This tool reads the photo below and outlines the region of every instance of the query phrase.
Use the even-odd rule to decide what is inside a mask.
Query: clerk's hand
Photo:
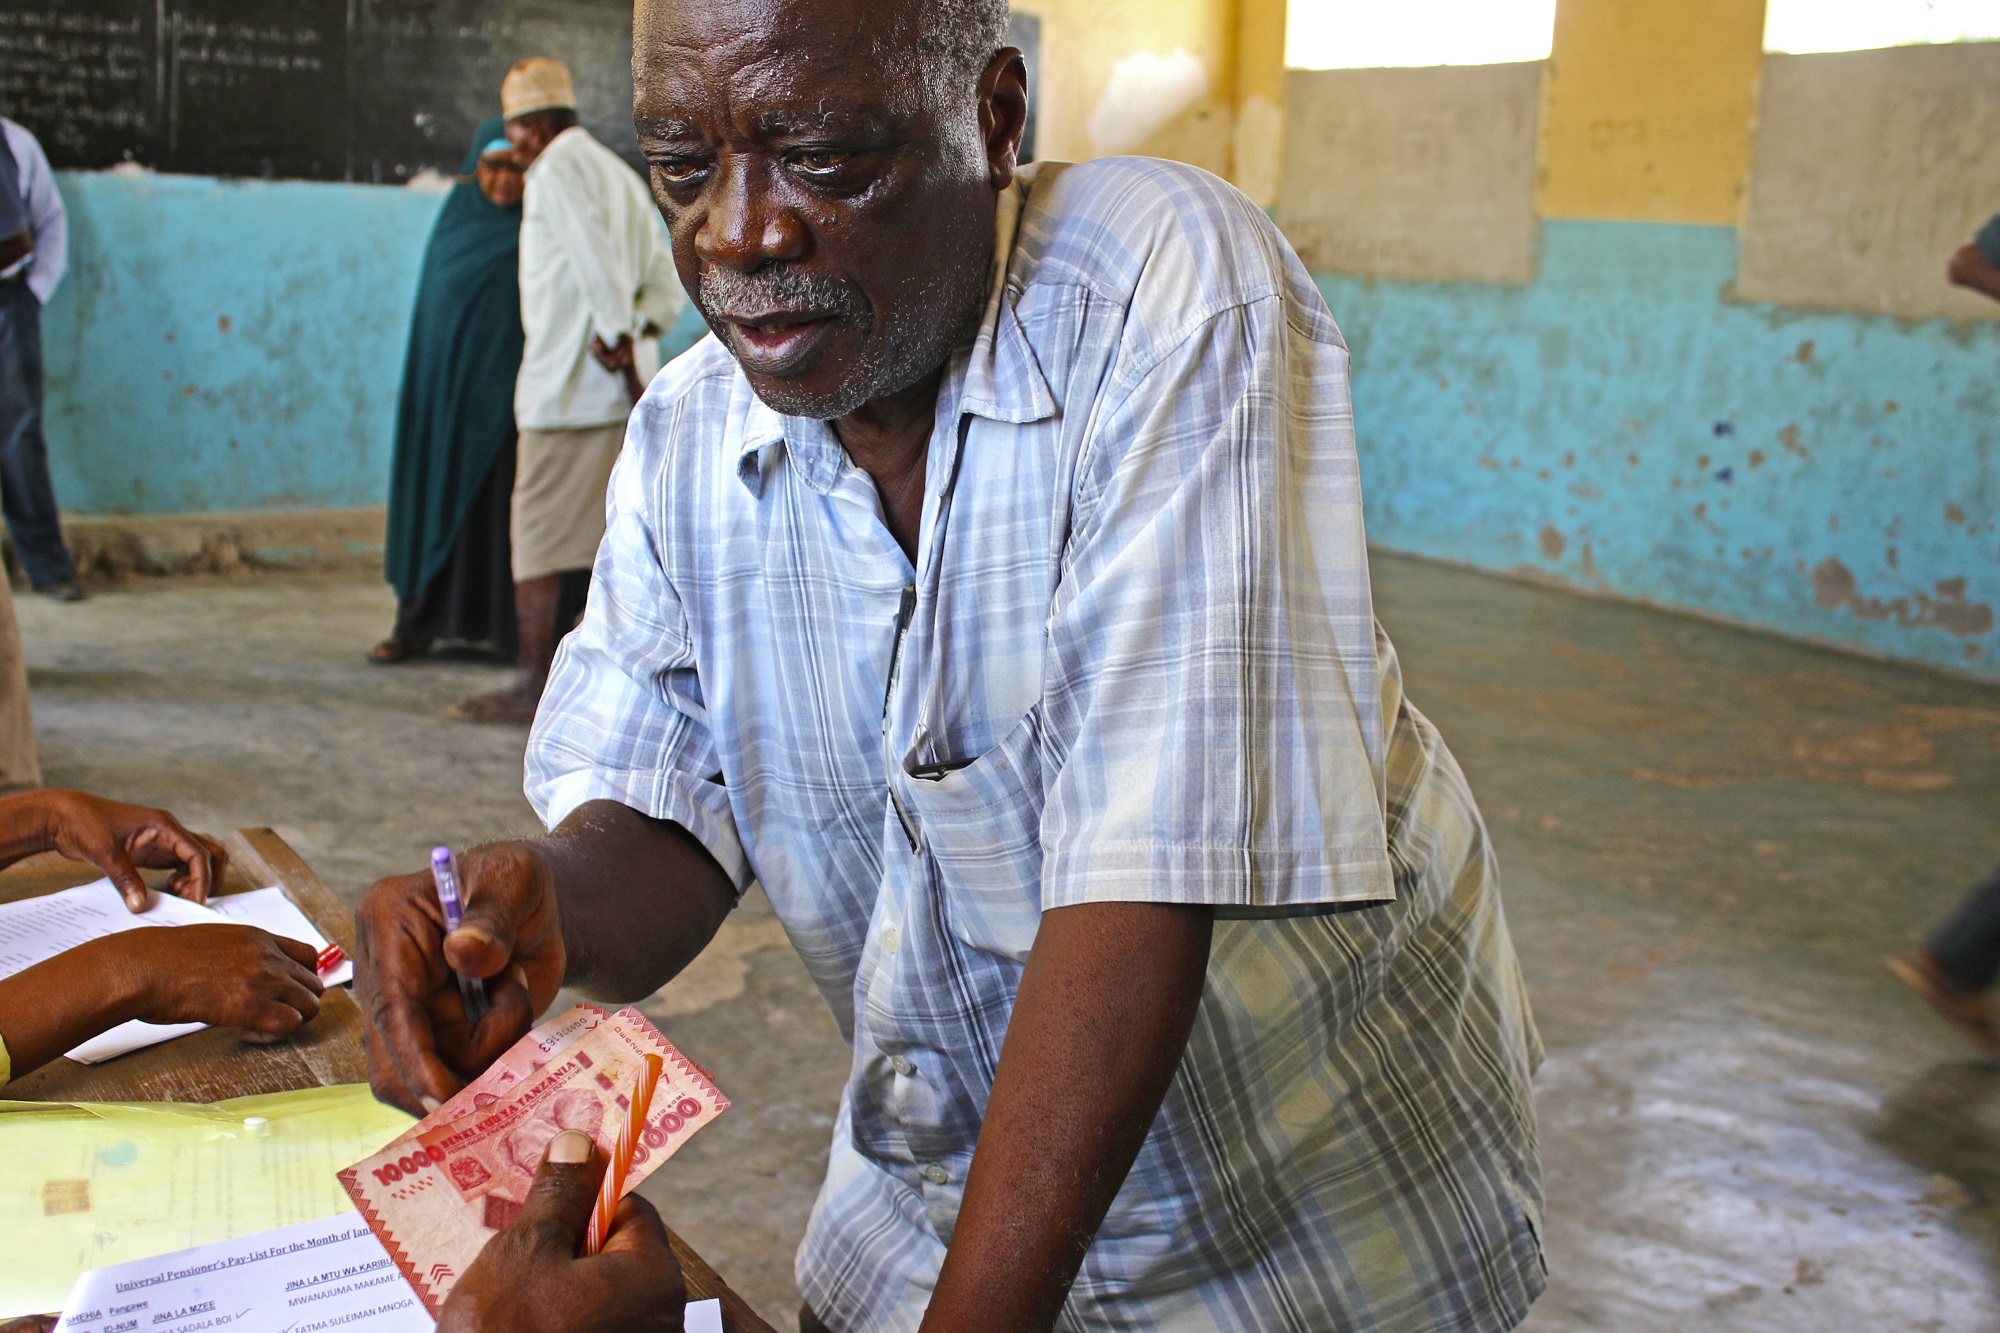
[[[72,859],[91,863],[109,877],[132,912],[144,911],[148,901],[147,888],[136,867],[174,870],[167,889],[197,904],[205,901],[222,880],[228,860],[220,843],[188,830],[169,812],[99,798],[77,791],[50,789],[15,798],[34,802],[46,846]]]
[[[60,1315],[45,1315],[23,1316],[0,1324],[0,1333],[53,1333]]]
[[[80,947],[93,951],[96,974],[109,983],[131,988],[121,1016],[161,1024],[196,1022],[237,1029],[242,1040],[271,1043],[292,1034],[318,1014],[324,987],[317,975],[315,947],[250,926],[232,923],[206,923],[172,928],[141,928],[103,937]]]
[[[366,1052],[371,1086],[379,1099],[418,1115],[437,1107],[524,1035],[561,986],[566,965],[552,869],[542,855],[522,842],[501,842],[469,850],[458,860],[464,913],[460,928],[447,936],[430,870],[382,879],[369,890],[357,912],[356,993],[366,1017]],[[467,1020],[454,972],[486,980],[490,1011],[475,1027]]]
[[[636,1194],[622,1199],[599,1255],[578,1258],[606,1162],[586,1134],[567,1130],[553,1139],[522,1211],[510,1226],[492,1238],[454,1287],[441,1312],[437,1333],[681,1333],[686,1297],[683,1276],[656,1210]]]

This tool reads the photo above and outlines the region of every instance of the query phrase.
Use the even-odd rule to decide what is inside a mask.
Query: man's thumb
[[[514,940],[514,923],[507,908],[511,905],[502,894],[488,893],[483,895],[475,894],[462,916],[460,926],[446,935],[444,945],[445,960],[458,973],[477,978],[488,978],[500,974],[512,959]]]
[[[114,843],[106,851],[99,867],[104,870],[131,912],[137,913],[145,911],[149,901],[149,890],[121,845]]]
[[[574,1130],[561,1132],[552,1139],[515,1225],[523,1230],[545,1227],[571,1239],[573,1251],[581,1246],[596,1199],[606,1162],[589,1135]]]

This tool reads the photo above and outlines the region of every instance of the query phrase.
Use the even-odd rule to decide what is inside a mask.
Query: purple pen
[[[447,934],[458,929],[462,920],[463,909],[454,854],[449,847],[439,845],[430,854],[435,888],[445,919]],[[483,985],[476,979],[457,973],[457,980],[468,1022],[475,1024],[487,1013],[488,1006]]]

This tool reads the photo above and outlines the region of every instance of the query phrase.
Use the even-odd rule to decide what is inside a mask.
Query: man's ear
[[[1027,74],[1022,51],[1009,47],[997,52],[984,72],[979,85],[979,110],[981,134],[988,161],[990,185],[997,191],[1005,189],[1012,183],[1028,112]]]

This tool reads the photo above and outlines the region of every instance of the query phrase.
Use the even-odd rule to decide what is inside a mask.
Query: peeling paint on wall
[[[1888,599],[1861,596],[1855,576],[1837,557],[1828,557],[1813,569],[1811,576],[1815,603],[1825,609],[1845,609],[1865,619],[1891,621],[1904,628],[1937,627],[1964,638],[1990,633],[1996,624],[1993,609],[1989,603],[1967,601],[1965,577],[1937,580],[1933,593],[1907,593]],[[1893,547],[1887,553],[1891,568],[1898,564]]]
[[[1117,61],[1086,125],[1098,155],[1117,155],[1137,151],[1178,116],[1199,102],[1210,89],[1206,67],[1198,56],[1183,48],[1164,54],[1141,50]]]
[[[1546,221],[1539,275],[1523,288],[1318,276],[1353,353],[1353,387],[1370,539],[1384,547],[1501,571],[1527,570],[1589,588],[2000,679],[2000,415],[1991,369],[2000,362],[2000,328],[1741,305],[1723,297],[1734,275],[1735,231],[1722,226]]]

